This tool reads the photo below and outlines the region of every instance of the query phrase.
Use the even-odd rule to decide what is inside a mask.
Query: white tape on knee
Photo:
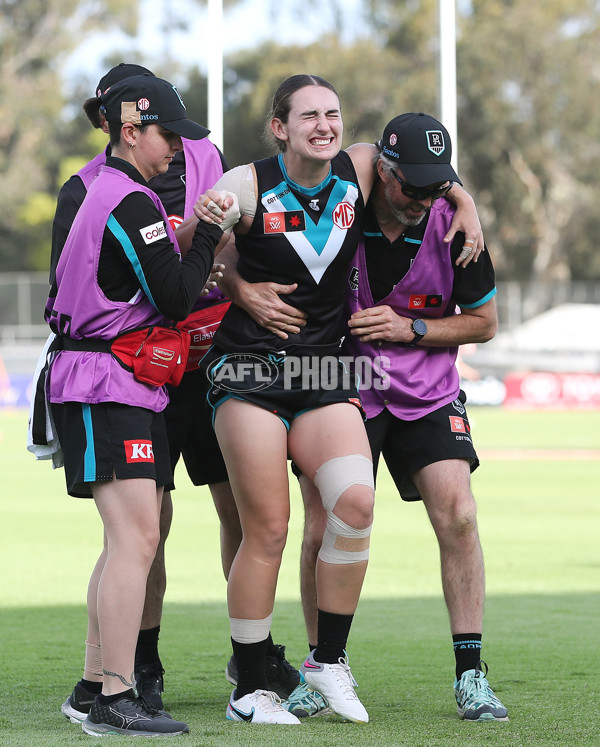
[[[314,483],[319,491],[324,508],[329,512],[333,510],[339,498],[347,489],[356,484],[366,485],[374,489],[373,468],[371,460],[364,456],[356,454],[332,459],[325,463],[316,471]]]
[[[342,494],[353,485],[362,484],[374,489],[373,469],[371,460],[361,455],[353,455],[331,459],[317,470],[314,480],[315,485],[319,490],[323,504],[328,516],[327,522],[319,557],[324,562],[335,564],[350,564],[368,560],[369,554],[369,542],[372,526],[359,530],[349,526],[332,512]]]
[[[318,556],[323,562],[334,564],[351,564],[368,560],[369,554],[370,537],[372,525],[362,530],[352,528],[332,513],[328,511],[328,519],[321,547]]]
[[[265,640],[268,636],[271,628],[272,618],[272,614],[263,619],[258,620],[230,618],[230,626],[231,638],[240,643],[246,644],[257,643]]]

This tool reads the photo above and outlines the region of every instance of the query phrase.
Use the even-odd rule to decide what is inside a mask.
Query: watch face
[[[417,319],[413,321],[412,327],[415,334],[422,336],[426,334],[427,330],[427,326],[425,322],[421,319]]]

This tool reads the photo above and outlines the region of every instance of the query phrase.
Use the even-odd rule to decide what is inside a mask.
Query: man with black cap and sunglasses
[[[476,522],[476,505],[470,487],[470,473],[480,464],[470,436],[470,428],[456,365],[458,345],[491,340],[497,329],[495,274],[487,251],[463,267],[474,246],[459,232],[451,243],[443,242],[456,208],[443,197],[459,179],[451,164],[452,145],[447,130],[439,121],[423,113],[407,113],[390,120],[378,144],[375,166],[379,178],[373,187],[363,222],[363,239],[348,272],[347,296],[349,333],[345,339],[343,352],[350,364],[360,361],[360,395],[368,418],[366,426],[372,451],[375,474],[382,454],[403,501],[423,500],[440,546],[443,590],[449,614],[456,661],[454,690],[459,717],[470,721],[507,720],[507,711],[495,695],[486,680],[487,666],[480,660],[485,579],[483,558]],[[307,512],[302,561],[302,592],[309,639],[314,635],[314,565],[323,525],[321,501],[306,477],[300,477]]]

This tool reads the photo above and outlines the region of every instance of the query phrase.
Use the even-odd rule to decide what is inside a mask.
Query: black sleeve
[[[86,195],[86,190],[82,181],[78,176],[74,175],[63,185],[58,195],[56,211],[52,227],[52,237],[49,281],[51,286],[54,282],[57,266],[69,232],[75,217]]]
[[[211,226],[200,222],[194,234],[192,246],[182,261],[168,237],[164,221],[154,202],[145,193],[135,192],[127,196],[113,211],[105,231],[98,273],[99,284],[108,297],[114,300],[130,300],[141,287],[155,307],[167,318],[176,321],[186,318],[191,311],[210,273],[214,259],[214,251],[222,236],[222,230],[217,226]]]
[[[453,298],[457,305],[464,308],[475,308],[490,300],[495,290],[495,274],[490,255],[486,247],[479,257],[476,263],[472,261],[465,267],[454,265],[461,252],[464,244],[464,233],[457,233],[452,243],[451,254],[454,270]]]

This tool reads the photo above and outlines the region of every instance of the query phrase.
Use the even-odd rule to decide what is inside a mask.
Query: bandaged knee
[[[368,560],[370,539],[372,524],[364,529],[356,529],[348,525],[332,512],[342,494],[354,485],[365,485],[374,490],[373,468],[371,460],[361,455],[352,455],[329,460],[317,470],[314,480],[315,485],[320,493],[323,505],[327,513],[327,523],[318,557],[324,562],[335,564],[351,564]]]

